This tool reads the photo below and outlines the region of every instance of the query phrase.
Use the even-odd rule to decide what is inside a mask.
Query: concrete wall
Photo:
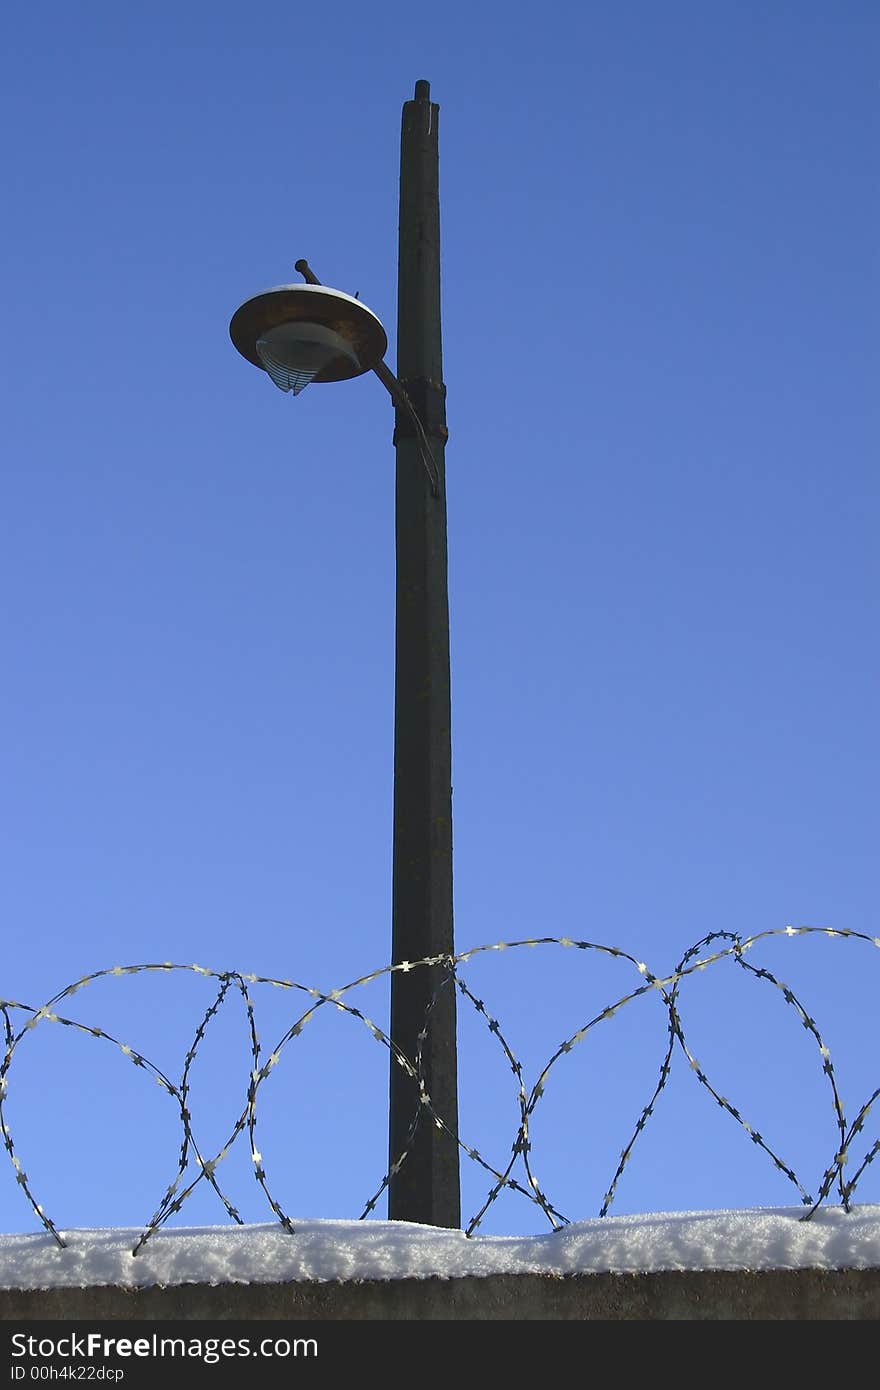
[[[483,1277],[321,1283],[186,1285],[129,1290],[117,1287],[0,1291],[0,1321],[111,1319],[126,1320],[392,1320],[705,1320],[880,1319],[880,1269],[863,1270],[783,1270],[571,1275],[498,1275]]]

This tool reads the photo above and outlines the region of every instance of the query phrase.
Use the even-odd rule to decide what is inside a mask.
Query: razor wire
[[[482,1169],[490,1182],[485,1199],[464,1228],[470,1238],[502,1191],[514,1192],[538,1207],[555,1232],[571,1224],[543,1189],[532,1167],[530,1122],[554,1068],[596,1029],[639,999],[654,993],[667,1012],[667,1041],[656,1084],[625,1145],[602,1202],[599,1217],[608,1215],[625,1169],[669,1079],[677,1048],[699,1084],[796,1189],[808,1221],[835,1188],[846,1212],[860,1178],[880,1150],[880,1137],[871,1142],[848,1181],[843,1170],[880,1092],[878,1085],[848,1123],[830,1052],[815,1021],[795,992],[772,972],[745,959],[756,944],[769,938],[817,935],[859,941],[880,949],[880,939],[854,930],[790,925],[745,937],[730,931],[711,932],[689,948],[669,975],[654,974],[642,960],[618,947],[567,937],[542,936],[482,945],[454,955],[437,955],[382,967],[327,992],[297,981],[171,962],[116,966],[85,975],[36,1008],[14,1000],[0,999],[5,1041],[0,1073],[0,1134],[20,1188],[38,1219],[60,1248],[67,1243],[36,1197],[11,1134],[6,1114],[12,1061],[26,1038],[39,1024],[56,1024],[114,1046],[177,1104],[182,1130],[176,1172],[131,1251],[136,1256],[151,1236],[176,1214],[201,1182],[208,1182],[233,1222],[245,1222],[221,1186],[216,1171],[241,1135],[247,1135],[255,1180],[283,1229],[294,1236],[296,1227],[270,1188],[263,1156],[257,1145],[257,1104],[260,1087],[282,1060],[282,1054],[323,1008],[332,1008],[360,1022],[416,1084],[416,1102],[403,1149],[395,1157],[358,1219],[368,1217],[407,1158],[420,1125],[430,1122],[453,1139],[462,1155]],[[678,1007],[682,982],[728,958],[754,979],[776,989],[815,1043],[834,1115],[838,1143],[813,1196],[794,1171],[732,1102],[718,1091],[687,1043]],[[468,985],[461,967],[486,953],[541,946],[587,951],[629,962],[642,982],[600,1010],[558,1045],[529,1089],[520,1063],[498,1020]],[[505,1167],[497,1166],[466,1141],[435,1106],[425,1083],[424,1051],[436,1002],[447,988],[456,988],[494,1037],[516,1079],[519,1122]],[[188,972],[216,982],[217,993],[198,1024],[177,1084],[144,1054],[102,1028],[75,1020],[58,1011],[80,991],[103,978],[165,972]],[[209,1025],[231,992],[241,995],[247,1020],[250,1066],[243,1106],[223,1145],[212,1157],[204,1157],[192,1128],[190,1072]],[[409,1058],[377,1023],[345,998],[350,992],[391,974],[441,966],[444,975],[427,1005],[414,1056]],[[251,988],[268,985],[299,998],[304,1007],[268,1054],[259,1039]],[[27,1019],[17,1031],[12,1017],[23,1012]],[[520,1160],[524,1181],[513,1173]],[[188,1166],[196,1175],[185,1182]]]

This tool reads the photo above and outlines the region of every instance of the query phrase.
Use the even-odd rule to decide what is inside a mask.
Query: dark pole
[[[432,489],[411,417],[399,405],[396,412],[396,644],[392,946],[393,964],[453,953],[450,670],[444,444],[447,438],[441,347],[438,149],[438,105],[431,102],[428,81],[418,81],[414,99],[403,105],[400,180],[397,374],[418,415],[430,443],[440,485]],[[389,1218],[453,1228],[460,1226],[458,1147],[454,1138],[439,1128],[420,1101],[417,1084],[391,1057]],[[441,987],[449,973],[439,966],[391,973],[391,1038],[412,1062],[421,1046],[424,1087],[437,1114],[457,1134],[456,1000],[454,986]],[[417,1112],[421,1116],[412,1141],[409,1132]],[[393,1166],[405,1149],[408,1154],[396,1173]]]

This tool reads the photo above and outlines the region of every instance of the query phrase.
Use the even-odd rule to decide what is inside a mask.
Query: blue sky
[[[118,964],[173,960],[336,987],[389,962],[394,604],[392,409],[373,376],[287,398],[234,352],[226,329],[236,305],[308,259],[321,279],[365,300],[394,335],[400,106],[426,77],[439,104],[452,668],[456,941],[461,950],[501,939],[564,935],[620,947],[663,975],[707,932],[780,932],[789,922],[877,934],[877,106],[878,10],[866,0],[628,4],[332,7],[33,3],[9,18],[3,76],[4,284],[2,632],[4,997],[37,1005],[80,976]],[[61,1226],[131,1224],[148,1218],[176,1167],[175,1106],[103,1044],[45,1024],[23,1043],[10,1072],[6,1116],[39,1197]],[[267,1170],[284,1208],[301,1217],[356,1217],[385,1172],[386,1052],[349,1018],[324,1010],[266,1086],[259,1125]],[[775,992],[726,961],[688,982],[680,1007],[692,1052],[815,1191],[837,1134],[815,1046]],[[637,1001],[575,1051],[534,1119],[535,1171],[570,1218],[593,1217],[663,1059],[666,1017],[656,998]],[[681,1058],[620,1185],[615,1212],[782,1205],[799,1195],[697,1084]],[[624,962],[547,947],[479,958],[469,976],[534,1078],[562,1038],[641,982]],[[865,942],[773,937],[751,957],[797,988],[833,1054],[850,1114],[880,1082],[869,1055],[880,961]],[[104,1027],[175,1073],[212,994],[204,979],[182,974],[110,979],[77,998],[69,1016]],[[509,1067],[468,1016],[461,1037],[462,1137],[503,1162],[518,1123]],[[193,1080],[195,1126],[218,1146],[239,1112],[249,1065],[242,1005],[230,999],[207,1036]],[[228,1188],[248,1221],[270,1218],[240,1142],[227,1162]],[[486,1231],[544,1230],[543,1216],[514,1195],[494,1205]],[[266,1041],[292,1023],[290,996],[260,987],[254,999]],[[1,1228],[28,1231],[34,1219],[10,1175],[0,1189]],[[196,1194],[181,1221],[224,1221],[223,1207]],[[472,1214],[487,1186],[466,1164],[463,1207]],[[354,1002],[384,1022],[383,983]],[[871,1169],[859,1196],[880,1198]]]

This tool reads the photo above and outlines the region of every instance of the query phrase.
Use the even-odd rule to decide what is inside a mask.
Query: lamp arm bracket
[[[299,259],[295,264],[294,268],[298,273],[302,274],[306,282],[313,285],[320,285],[322,282],[315,276],[308,263],[305,259]]]
[[[420,454],[431,484],[432,494],[435,498],[440,496],[439,474],[423,424],[412,402],[403,385],[394,375],[383,360],[372,368],[378,378],[382,381],[395,403],[405,411],[412,421],[415,431]],[[307,283],[314,285],[322,284],[305,259],[298,259],[295,264],[294,269],[301,274]]]
[[[381,361],[372,369],[385,386],[395,403],[407,413],[414,427],[420,454],[431,484],[432,494],[435,498],[440,496],[439,476],[428,438],[421,420],[405,388],[398,378],[392,373],[384,361]]]

